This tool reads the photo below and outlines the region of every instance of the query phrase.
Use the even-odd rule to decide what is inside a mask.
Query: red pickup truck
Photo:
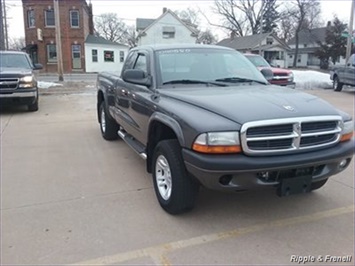
[[[272,67],[262,56],[255,54],[244,54],[259,70],[266,69],[270,69],[273,73],[273,78],[269,81],[271,84],[290,87],[295,88],[294,76],[293,75],[292,71],[285,69]]]

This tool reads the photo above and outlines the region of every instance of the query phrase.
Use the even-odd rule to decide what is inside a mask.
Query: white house
[[[195,28],[181,20],[175,13],[168,9],[164,8],[163,13],[159,18],[155,19],[145,19],[137,18],[136,23],[136,29],[138,33],[138,45],[159,44],[186,43],[196,43],[197,39],[197,32]]]
[[[86,72],[98,72],[107,71],[116,72],[120,72],[122,68],[129,49],[129,47],[125,45],[109,41],[103,38],[92,35],[88,35],[85,42],[85,56]]]
[[[327,27],[318,28],[312,29],[307,29],[300,31],[299,35],[299,39],[298,52],[296,64],[297,67],[318,68],[321,66],[321,62],[319,58],[315,54],[316,50],[320,47],[320,43],[325,43],[327,29],[330,25],[329,21]],[[289,66],[293,65],[296,43],[296,39],[294,36],[288,43],[288,44],[292,50],[289,54],[289,58],[288,62]],[[341,56],[338,60],[337,64],[345,64],[345,58]]]
[[[232,48],[243,53],[254,53],[259,54],[265,58],[269,62],[276,66],[286,68],[288,67],[287,54],[290,50],[290,47],[280,39],[273,33],[264,33],[260,34],[238,37],[236,37],[232,34],[230,38],[224,39],[216,44],[222,46]]]

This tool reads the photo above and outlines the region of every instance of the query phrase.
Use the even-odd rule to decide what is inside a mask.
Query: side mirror
[[[43,69],[43,65],[38,63],[36,64],[34,64],[34,70],[36,70]]]
[[[267,68],[263,68],[262,70],[261,68],[261,72],[268,82],[269,81],[273,79],[273,73],[271,69]]]
[[[139,69],[128,69],[124,71],[122,75],[122,79],[127,82],[136,84],[141,85],[147,86],[147,87],[151,86],[152,83],[150,77],[147,77],[145,72],[143,70]]]

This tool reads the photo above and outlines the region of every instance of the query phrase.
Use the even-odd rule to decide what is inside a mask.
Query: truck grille
[[[253,155],[261,155],[287,153],[295,152],[301,150],[323,148],[334,144],[339,141],[342,128],[342,120],[340,116],[322,116],[320,117],[307,117],[284,119],[280,119],[250,122],[243,125],[241,131],[241,142],[243,150],[246,154]]]
[[[0,90],[13,90],[17,88],[18,87],[19,79],[17,78],[0,78]]]

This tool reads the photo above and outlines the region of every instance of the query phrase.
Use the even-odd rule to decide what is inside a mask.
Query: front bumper
[[[38,97],[38,91],[37,87],[32,89],[18,89],[12,92],[8,92],[0,91],[0,103],[3,105],[27,105],[35,103]]]
[[[274,85],[286,87],[290,88],[295,89],[296,85],[296,83],[295,82],[281,81],[277,80],[273,80],[269,82]]]
[[[349,164],[354,153],[354,139],[343,143],[340,143],[333,147],[316,151],[300,154],[272,156],[254,157],[246,156],[242,154],[236,155],[209,155],[197,153],[184,148],[182,152],[187,171],[197,179],[204,186],[210,189],[232,191],[255,189],[264,187],[277,187],[281,182],[283,178],[287,178],[293,175],[311,175],[311,181],[315,182],[323,180],[344,170]],[[346,160],[346,164],[341,167],[339,165],[342,160]]]

